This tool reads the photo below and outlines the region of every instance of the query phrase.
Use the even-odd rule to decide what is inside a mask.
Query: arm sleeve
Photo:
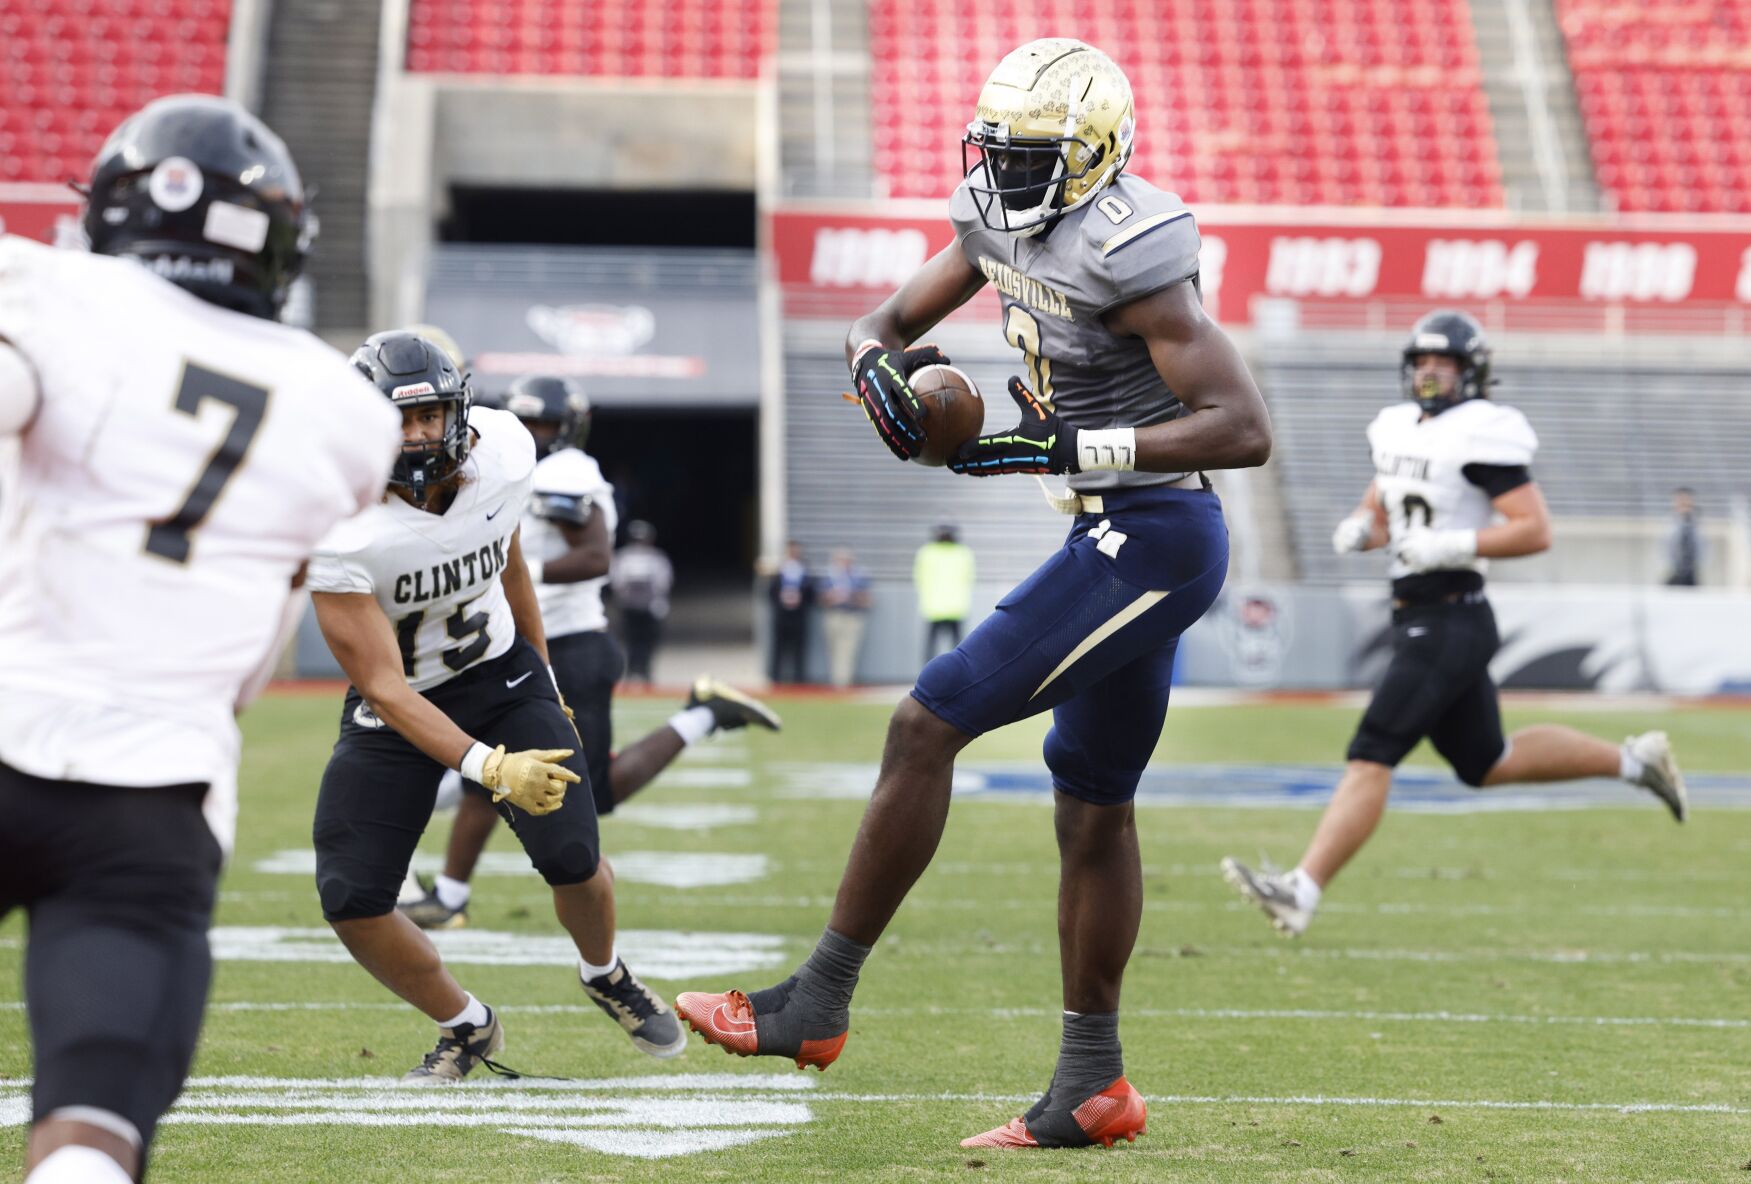
[[[0,338],[0,436],[18,436],[34,417],[40,400],[40,393],[34,369],[23,355],[4,338]]]
[[[1466,480],[1483,490],[1492,500],[1533,481],[1530,470],[1526,465],[1471,463],[1462,467],[1462,473]]]

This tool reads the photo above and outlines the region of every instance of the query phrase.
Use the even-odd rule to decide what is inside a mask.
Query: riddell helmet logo
[[[421,382],[395,387],[391,393],[391,398],[400,399],[435,394],[435,389],[430,382]]]
[[[186,211],[197,203],[203,191],[203,179],[199,168],[186,158],[170,157],[162,161],[153,169],[148,182],[148,193],[155,204],[165,211],[174,213]]]

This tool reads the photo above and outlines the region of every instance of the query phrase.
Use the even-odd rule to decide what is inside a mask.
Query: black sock
[[[829,928],[808,958],[793,976],[776,986],[748,995],[755,1011],[762,1051],[790,1049],[805,1040],[826,1038],[845,1031],[849,1022],[849,1007],[862,964],[872,948],[856,943]]]
[[[1059,1058],[1050,1090],[1051,1106],[1073,1108],[1087,1098],[1110,1085],[1123,1074],[1122,1050],[1118,1036],[1118,1012],[1081,1014],[1065,1011]]]

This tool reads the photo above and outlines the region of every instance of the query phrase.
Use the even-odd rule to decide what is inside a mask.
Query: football
[[[911,373],[910,383],[922,406],[925,444],[915,463],[938,467],[945,465],[961,445],[979,434],[984,424],[984,406],[982,398],[971,378],[955,366],[937,364],[923,367]]]

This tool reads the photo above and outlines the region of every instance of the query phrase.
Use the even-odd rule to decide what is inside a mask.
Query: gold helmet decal
[[[1051,38],[1032,41],[1012,51],[997,66],[980,92],[975,116],[962,140],[966,180],[986,227],[1022,234],[1034,234],[1061,215],[1082,205],[1118,176],[1131,155],[1135,124],[1131,87],[1123,72],[1104,52],[1075,39]]]

